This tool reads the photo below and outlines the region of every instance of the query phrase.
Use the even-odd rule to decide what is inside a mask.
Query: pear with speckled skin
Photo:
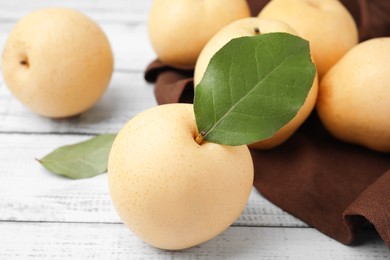
[[[360,145],[376,151],[385,152],[390,152],[390,57],[390,37],[384,37],[380,38],[374,38],[360,43],[347,52],[328,72],[320,82],[319,98],[316,107],[319,117],[326,128],[333,136],[343,141]]]
[[[101,98],[109,84],[113,69],[113,54],[108,40],[105,34],[95,22],[80,12],[66,8],[46,8],[32,12],[21,19],[12,30],[4,47],[2,58],[2,71],[6,84],[14,96],[24,105],[36,113],[46,117],[59,118],[77,115],[89,109]]]
[[[252,187],[254,171],[251,156],[246,145],[233,147],[211,143],[204,141],[200,145],[195,141],[197,130],[192,104],[169,104],[155,107],[141,113],[128,122],[116,137],[109,156],[108,169],[108,175],[110,192],[113,203],[119,215],[125,224],[144,241],[156,247],[171,250],[178,250],[187,248],[197,245],[213,238],[230,226],[239,216],[245,207]]]
[[[278,19],[287,23],[295,29],[301,37],[309,41],[312,55],[316,63],[317,71],[321,79],[325,74],[347,51],[358,43],[358,28],[352,16],[343,4],[338,0],[273,0],[268,2],[258,15],[261,18],[274,19]]]

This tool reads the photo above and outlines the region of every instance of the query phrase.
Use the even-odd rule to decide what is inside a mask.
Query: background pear
[[[149,14],[148,23],[148,30],[152,46],[161,62],[180,67],[192,67],[196,62],[198,56],[203,47],[210,38],[225,25],[237,19],[250,16],[250,11],[246,0],[232,0],[228,1],[222,0],[154,0]]]
[[[361,43],[357,45],[353,48],[333,67],[329,71],[321,81],[317,107],[318,114],[321,120],[330,133],[341,140],[361,145],[377,151],[390,152],[390,37],[374,38]]]
[[[339,0],[271,0],[260,12],[258,17],[265,18],[272,18],[281,20],[287,23],[295,29],[299,35],[307,40],[309,40],[313,57],[316,63],[318,74],[320,78],[351,48],[358,43],[358,30],[352,16]]]
[[[22,18],[15,26],[11,32],[4,47],[2,58],[2,70],[5,82],[12,93],[20,102],[33,111],[44,116],[56,118],[73,116],[82,113],[94,105],[104,93],[110,81],[113,69],[113,54],[108,39],[100,27],[92,20],[80,12],[66,8],[46,8],[31,13]]]

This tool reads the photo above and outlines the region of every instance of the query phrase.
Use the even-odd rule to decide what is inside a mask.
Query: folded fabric
[[[293,136],[280,146],[269,150],[251,150],[255,171],[254,187],[265,197],[276,205],[327,235],[344,244],[350,244],[356,241],[362,228],[375,228],[390,249],[390,153],[375,152],[360,146],[341,142],[330,135],[322,125],[314,110],[312,114]],[[174,67],[164,64],[158,60],[153,60],[145,70],[145,80],[154,84],[156,100],[159,104],[174,103],[192,103],[194,95],[193,86],[193,69]],[[342,0],[343,4],[350,10],[359,27],[359,36],[361,41],[369,38],[390,35],[390,0],[377,1],[359,0],[352,1]],[[252,14],[256,15],[268,1],[254,0],[248,0],[252,10]]]
[[[255,180],[254,184],[261,194],[278,206],[329,236],[343,243],[348,244],[354,242],[359,231],[371,222],[385,241],[390,246],[390,188],[390,154],[375,152],[368,149],[336,140],[324,128],[314,112],[300,129],[288,140],[278,147],[265,151],[251,150],[255,168]]]

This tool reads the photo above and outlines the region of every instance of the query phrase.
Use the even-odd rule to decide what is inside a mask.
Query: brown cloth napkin
[[[358,240],[360,229],[374,227],[390,249],[390,153],[379,153],[359,146],[338,141],[329,134],[322,125],[314,110],[309,118],[291,138],[278,147],[265,151],[251,150],[255,168],[255,177],[254,186],[265,197],[276,205],[327,235],[345,244],[352,244]],[[145,80],[155,84],[155,94],[158,104],[175,103],[193,103],[193,70],[168,66],[157,60],[150,63],[145,72]],[[350,10],[359,27],[359,36],[361,41],[374,37],[385,36],[390,36],[390,0],[342,0],[343,4]],[[248,0],[252,10],[252,14],[256,15],[268,1],[262,0]]]

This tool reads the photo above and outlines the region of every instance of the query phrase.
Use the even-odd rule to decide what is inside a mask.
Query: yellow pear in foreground
[[[110,81],[113,68],[113,56],[109,42],[104,33],[94,21],[77,11],[65,8],[48,8],[33,12],[22,18],[15,26],[11,32],[5,46],[2,57],[2,70],[5,82],[15,97],[28,108],[41,115],[55,118],[73,116],[85,111],[97,102],[105,91]]]
[[[188,0],[154,0],[149,16],[148,23],[148,30],[152,46],[160,60],[168,64],[182,67],[193,66],[202,48],[211,37],[225,25],[237,19],[250,16],[250,11],[246,0],[232,0],[228,1],[222,0],[204,0],[200,1]]]
[[[358,34],[357,27],[351,15],[339,0],[272,0],[265,6],[259,14],[260,18],[272,18],[284,21],[293,27],[298,33],[302,37],[309,40],[313,57],[315,61],[320,79],[325,73],[331,67],[352,47],[358,43]]]
[[[283,21],[273,19],[251,18],[242,18],[226,26],[210,39],[200,54],[195,67],[194,78],[194,85],[196,86],[201,80],[209,62],[213,55],[221,48],[232,39],[245,36],[253,36],[257,34],[262,34],[276,32],[285,32],[295,35],[297,34],[294,29]],[[285,141],[294,133],[310,114],[315,106],[318,90],[318,78],[316,77],[304,104],[293,119],[287,124],[277,131],[274,136],[265,140],[249,145],[251,148],[262,149],[269,149],[281,144]]]
[[[125,224],[137,235],[146,242],[156,247],[166,249],[175,250],[187,248],[197,245],[215,237],[231,225],[238,217],[245,207],[252,187],[254,170],[252,160],[247,146],[226,146],[205,142],[199,144],[194,140],[198,134],[192,104],[170,104],[155,107],[141,113],[129,121],[119,133],[114,142],[109,156],[108,169],[108,175],[111,198],[118,213]]]
[[[390,152],[390,37],[385,38],[376,38],[360,43],[352,49],[333,67],[329,71],[321,81],[317,109],[320,118],[327,129],[336,137],[344,141],[359,144],[374,150],[386,152]]]

